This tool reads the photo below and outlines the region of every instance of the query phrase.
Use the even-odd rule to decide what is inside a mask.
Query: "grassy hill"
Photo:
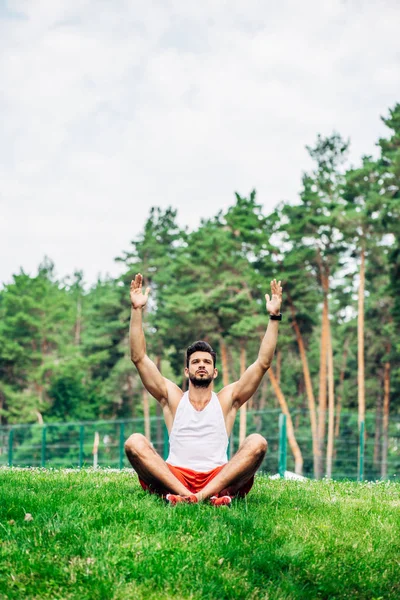
[[[232,508],[214,508],[207,504],[169,507],[160,499],[142,492],[132,471],[85,470],[69,471],[0,469],[0,599],[101,599],[192,600],[353,598],[400,599],[400,483],[363,483],[272,481],[260,475],[247,499],[235,501]]]

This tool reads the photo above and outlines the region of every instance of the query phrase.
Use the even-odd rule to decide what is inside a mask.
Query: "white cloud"
[[[141,230],[151,204],[178,207],[181,223],[194,227],[202,216],[210,216],[233,201],[233,191],[245,194],[256,186],[259,200],[270,210],[282,199],[295,199],[303,170],[311,166],[304,145],[313,143],[317,133],[329,134],[335,129],[352,139],[352,162],[356,162],[361,154],[374,152],[374,142],[386,132],[378,117],[400,98],[400,45],[397,32],[400,12],[396,2],[285,1],[277,4],[253,0],[190,2],[150,3],[43,0],[18,2],[0,11],[0,105],[5,122],[0,140],[1,263],[0,281],[7,281],[20,266],[33,271],[45,253],[53,258],[61,275],[82,267],[90,281],[100,272],[118,272],[113,260]]]

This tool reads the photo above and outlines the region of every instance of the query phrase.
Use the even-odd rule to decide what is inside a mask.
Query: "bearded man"
[[[143,279],[141,274],[137,274],[131,284],[130,294],[131,304],[130,341],[131,357],[148,392],[160,403],[170,438],[169,456],[165,462],[142,434],[133,433],[124,444],[127,457],[138,475],[141,487],[163,497],[171,504],[209,500],[215,506],[230,505],[232,497],[246,495],[252,487],[255,474],[262,462],[267,450],[267,442],[260,434],[251,434],[243,442],[234,456],[228,462],[227,453],[228,442],[238,410],[253,396],[271,363],[277,342],[282,296],[281,281],[271,280],[271,296],[265,295],[269,322],[255,362],[249,366],[239,380],[226,386],[217,395],[213,390],[214,381],[218,374],[216,366],[216,353],[206,341],[197,341],[187,349],[185,375],[189,381],[188,391],[184,393],[177,385],[163,376],[146,353],[146,346],[142,323],[142,312],[147,302],[150,289],[143,290]]]

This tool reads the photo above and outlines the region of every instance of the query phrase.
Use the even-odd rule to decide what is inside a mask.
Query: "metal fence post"
[[[279,466],[278,471],[281,478],[285,478],[285,473],[287,469],[287,443],[286,422],[287,418],[285,414],[281,413],[279,417]]]
[[[364,463],[365,441],[365,425],[363,420],[360,424],[359,443],[359,466],[358,481],[363,481],[364,477]]]
[[[46,432],[47,428],[45,424],[42,428],[42,438],[41,457],[41,466],[44,467],[45,467],[46,457]]]
[[[83,460],[84,440],[84,425],[80,425],[79,436],[79,468],[81,469],[83,465]]]
[[[13,444],[14,430],[12,429],[10,429],[9,434],[9,439],[8,458],[8,463],[9,467],[12,467],[13,465]]]
[[[124,459],[124,451],[125,435],[125,431],[124,422],[121,422],[120,425],[119,447],[119,469],[123,469]]]
[[[168,457],[169,453],[169,436],[167,428],[165,424],[164,425],[164,434],[163,453],[163,457],[165,461]]]

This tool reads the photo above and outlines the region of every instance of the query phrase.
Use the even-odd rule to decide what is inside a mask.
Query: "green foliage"
[[[13,419],[17,418],[17,412],[22,409],[22,419],[33,420],[37,413],[46,409],[46,401],[45,390],[48,383],[48,373],[45,365],[56,361],[68,338],[68,330],[71,325],[71,315],[66,294],[54,276],[54,265],[46,259],[40,266],[36,277],[30,277],[23,272],[14,276],[14,281],[2,290],[0,308],[0,377],[5,386],[3,390],[4,397],[2,409],[2,414]]]
[[[99,413],[99,405],[102,398],[101,394],[94,388],[95,382],[87,376],[87,372],[84,368],[83,361],[79,358],[78,360],[60,364],[53,370],[48,391],[48,395],[51,400],[51,412],[48,418],[54,421],[91,420],[96,419]]]

